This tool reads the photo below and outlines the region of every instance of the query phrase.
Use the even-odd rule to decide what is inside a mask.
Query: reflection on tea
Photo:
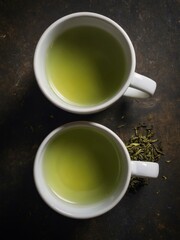
[[[49,48],[47,53],[46,64],[47,75],[51,86],[55,92],[69,102],[79,105],[88,105],[88,106],[101,103],[110,98],[120,89],[124,81],[125,69],[125,57],[121,46],[115,38],[105,31],[95,27],[85,27],[75,27],[64,32],[56,38]]]
[[[114,192],[118,185],[121,173],[121,155],[117,149],[117,145],[109,138],[98,131],[90,129],[87,127],[78,127],[71,129],[67,129],[56,135],[47,147],[44,154],[44,173],[47,183],[52,191],[59,197],[69,202],[76,204],[89,204],[97,202],[109,196]]]

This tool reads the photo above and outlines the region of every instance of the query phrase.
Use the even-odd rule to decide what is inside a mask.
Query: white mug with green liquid
[[[140,98],[145,98],[153,95],[156,88],[156,84],[153,80],[135,72],[136,61],[134,48],[126,32],[115,22],[107,17],[95,13],[85,12],[80,12],[71,14],[61,18],[48,27],[41,37],[36,48],[34,58],[34,70],[37,81],[42,91],[49,100],[57,106],[67,111],[82,114],[87,114],[100,111],[108,107],[115,102],[122,96],[126,96]]]
[[[52,131],[44,140],[40,146],[36,155],[34,165],[34,177],[36,186],[39,193],[46,203],[54,210],[63,215],[74,218],[84,219],[98,216],[112,209],[122,198],[126,192],[132,175],[144,177],[150,177],[157,178],[159,171],[159,167],[158,163],[137,161],[131,161],[130,157],[125,145],[119,137],[112,131],[108,128],[97,123],[80,121],[66,124]]]

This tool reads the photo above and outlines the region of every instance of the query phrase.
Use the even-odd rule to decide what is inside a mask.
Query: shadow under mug
[[[156,87],[155,81],[149,78],[139,74],[135,72],[136,60],[134,48],[129,37],[122,27],[108,17],[96,13],[86,12],[78,12],[63,17],[58,20],[48,27],[42,35],[36,47],[34,57],[34,70],[37,81],[40,88],[47,98],[53,103],[57,106],[67,111],[80,114],[88,114],[98,112],[110,106],[111,105],[124,95],[125,96],[139,98],[146,98],[151,96],[154,94]],[[118,41],[124,52],[126,69],[123,81],[123,85],[117,89],[116,93],[105,101],[92,105],[83,105],[72,103],[68,101],[60,95],[57,95],[50,85],[47,75],[46,68],[46,64],[47,52],[49,48],[57,37],[63,33],[68,30],[80,26],[89,26],[98,28],[108,33]],[[80,95],[82,90],[79,87]]]
[[[78,121],[76,122],[72,122],[59,127],[50,133],[41,144],[36,155],[34,165],[34,178],[37,189],[43,199],[52,209],[61,214],[72,218],[83,219],[95,217],[104,214],[118,204],[125,194],[128,188],[131,177],[132,176],[150,177],[155,178],[159,175],[159,163],[138,161],[132,161],[125,145],[121,139],[110,129],[100,124],[92,122],[82,121]],[[86,131],[86,135],[92,132],[95,137],[87,147],[91,148],[90,144],[94,146],[97,152],[99,151],[100,156],[108,155],[107,150],[108,152],[109,147],[108,145],[113,146],[113,152],[118,156],[122,156],[116,159],[118,166],[121,166],[121,172],[116,187],[106,196],[96,202],[83,204],[81,203],[73,203],[55,194],[49,185],[45,176],[44,170],[44,164],[47,147],[59,136],[65,136],[62,134],[76,130],[77,130],[78,136],[82,129]],[[105,140],[107,146],[98,145],[96,140],[100,137]],[[105,169],[109,178],[108,172],[113,162],[111,156],[107,158],[109,168]],[[84,179],[84,172],[79,172],[78,177],[83,183]],[[69,140],[73,143],[73,149],[78,141],[75,136],[74,138]],[[54,174],[60,173],[57,165],[54,170]],[[110,178],[113,178],[117,170],[115,167]],[[81,194],[81,190],[79,193],[75,188],[74,195]],[[68,145],[68,152],[72,152],[71,145]],[[72,172],[69,172],[67,171],[65,175],[71,176]],[[58,162],[60,157],[61,159],[62,154],[59,155]],[[90,167],[89,172],[93,174]],[[76,156],[73,155],[73,161]],[[97,150],[97,146],[101,148]],[[102,169],[105,166],[101,165]],[[66,158],[65,161],[69,161]],[[59,144],[58,148],[61,147]]]

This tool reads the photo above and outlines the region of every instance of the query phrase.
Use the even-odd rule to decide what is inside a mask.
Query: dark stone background
[[[145,239],[149,240],[162,239],[179,239],[180,235],[180,197],[180,157],[180,81],[179,77],[180,63],[179,59],[180,47],[179,43],[180,37],[179,33],[180,19],[180,0],[174,0],[91,0],[87,1],[59,0],[28,1],[18,0],[0,0],[0,148],[0,225],[1,239],[9,239],[8,235],[20,239],[61,239],[84,240],[96,240]],[[64,123],[77,120],[92,120],[103,124],[112,129],[125,141],[131,136],[133,127],[142,122],[153,125],[158,137],[161,141],[165,156],[160,159],[160,174],[158,179],[149,180],[149,184],[140,188],[136,193],[127,192],[124,198],[113,210],[97,218],[86,220],[75,220],[64,217],[51,210],[42,200],[36,190],[33,179],[33,162],[38,147],[43,139],[50,131]],[[67,14],[78,11],[90,11],[100,13],[113,19],[125,29],[130,37],[135,48],[137,60],[136,71],[155,79],[157,83],[157,91],[152,98],[141,100],[127,98],[123,97],[115,104],[103,112],[91,115],[81,116],[65,112],[52,105],[43,95],[37,85],[33,71],[33,54],[38,40],[45,29],[57,19]]]

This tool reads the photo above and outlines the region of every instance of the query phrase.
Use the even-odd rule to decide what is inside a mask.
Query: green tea
[[[55,136],[48,146],[44,154],[44,164],[43,166],[45,178],[50,189],[60,198],[75,204],[89,204],[97,202],[109,196],[117,188],[121,173],[120,154],[115,143],[103,134],[91,129],[87,127],[77,127],[72,129],[67,129]]]
[[[105,31],[95,27],[85,27],[77,27],[67,30],[57,37],[48,49],[46,60],[46,65],[48,80],[54,92],[65,100],[74,104],[90,106],[96,104],[101,103],[112,97],[121,87],[124,81],[125,69],[125,57],[121,46],[117,40]]]

